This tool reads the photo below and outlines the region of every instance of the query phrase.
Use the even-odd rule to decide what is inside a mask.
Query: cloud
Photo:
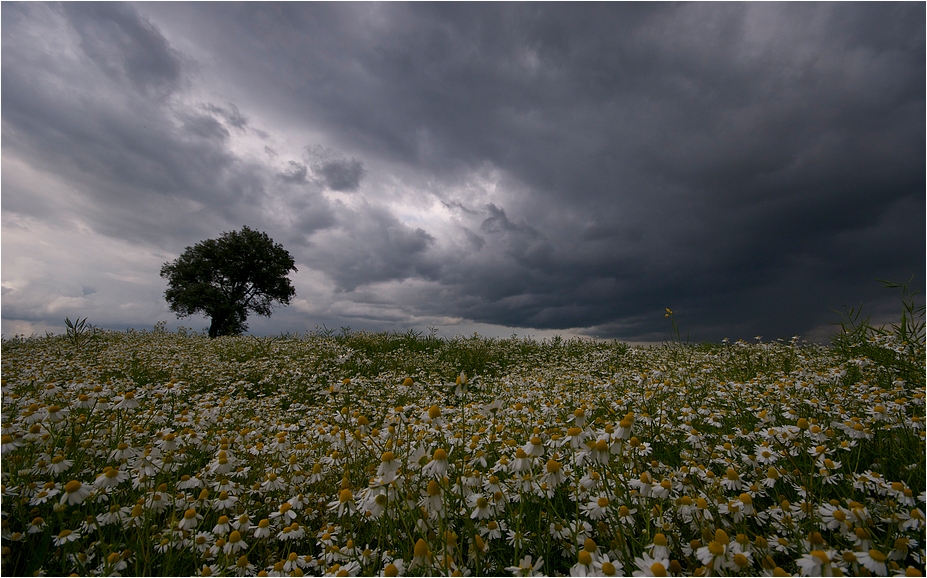
[[[359,189],[361,180],[365,174],[363,164],[355,158],[347,159],[340,153],[330,148],[319,145],[305,147],[305,156],[311,164],[314,177],[322,187],[333,191],[346,192],[353,192]]]
[[[229,103],[227,108],[221,107],[211,103],[203,104],[204,109],[221,117],[228,124],[238,129],[242,130],[246,129],[248,123],[247,119],[234,104]]]
[[[182,73],[181,59],[155,27],[127,5],[116,3],[91,3],[80,7],[65,3],[62,8],[69,21],[80,37],[80,46],[85,54],[108,75],[115,78],[125,77],[135,89],[146,95],[164,97],[177,89]]]
[[[202,115],[191,115],[184,120],[182,130],[193,136],[205,139],[215,139],[221,141],[230,138],[230,133],[221,123],[210,116]]]
[[[343,206],[339,207],[338,226],[316,233],[312,238],[313,246],[303,254],[311,267],[325,273],[335,281],[339,290],[349,291],[361,286],[378,282],[416,277],[428,278],[436,275],[440,268],[427,252],[436,239],[421,227],[413,228],[402,223],[385,207],[364,203],[353,209]]]
[[[142,279],[110,299],[152,312],[163,310],[160,281],[127,264],[123,272],[81,256],[69,231],[78,221],[97,238],[171,257],[187,246],[246,224],[266,231],[298,258],[300,303],[251,328],[303,328],[350,318],[380,329],[443,322],[471,327],[518,327],[647,341],[668,337],[663,308],[672,307],[695,340],[821,332],[836,305],[865,301],[880,311],[892,298],[873,279],[924,280],[925,87],[924,5],[917,4],[514,4],[3,4],[3,221],[31,223],[15,234],[20,260],[5,262],[3,320],[51,323],[48,305],[104,298],[102,284],[75,272],[36,279],[30,271],[69,260],[105,269],[105,279]]]
[[[360,162],[353,158],[349,161],[333,161],[322,164],[317,167],[318,172],[322,175],[325,186],[330,189],[336,191],[355,191],[359,188],[361,179],[364,173],[362,165]]]
[[[290,184],[306,184],[307,182],[308,168],[303,164],[293,161],[288,161],[288,170],[282,172],[277,175],[283,182]]]

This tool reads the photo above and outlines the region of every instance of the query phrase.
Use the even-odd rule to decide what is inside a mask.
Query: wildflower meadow
[[[442,338],[415,333],[319,332],[299,336],[210,338],[190,330],[102,331],[69,320],[67,335],[5,338],[2,343],[2,574],[7,575],[180,575],[301,576],[494,575],[498,576],[925,575],[925,354],[922,310],[906,307],[900,324],[882,329],[849,320],[829,347],[791,340],[638,346],[594,340]]]

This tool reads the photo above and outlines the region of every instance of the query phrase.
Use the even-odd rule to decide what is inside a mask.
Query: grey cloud
[[[81,38],[81,46],[86,54],[110,75],[124,75],[138,91],[146,94],[164,96],[176,89],[181,77],[181,61],[177,52],[171,48],[158,30],[128,5],[108,2],[89,2],[80,4],[64,3],[62,8]]]
[[[183,129],[190,134],[207,139],[215,139],[224,140],[229,138],[230,134],[228,130],[220,123],[210,116],[200,115],[195,116],[190,116],[183,122]]]
[[[75,69],[67,63],[67,51],[49,52],[40,63],[33,58],[44,49],[28,31],[37,21],[25,22],[22,29],[3,33],[3,127],[4,155],[12,153],[39,169],[59,176],[84,195],[82,202],[69,208],[98,229],[116,237],[172,245],[172,238],[190,231],[199,236],[240,220],[239,213],[261,199],[269,173],[261,167],[240,159],[227,148],[228,130],[212,116],[201,114],[202,106],[164,103],[158,90],[135,95],[141,78]],[[82,32],[80,47],[96,58],[125,58],[126,63],[135,62],[134,51],[160,50],[161,69],[151,63],[132,74],[148,74],[151,86],[168,84],[172,89],[180,83],[181,68],[168,66],[174,53],[156,29],[125,5],[80,7],[68,5],[61,8]],[[13,189],[3,205],[27,208],[30,202],[15,197],[29,192]],[[54,205],[32,203],[35,209],[47,215]],[[91,42],[86,36],[99,28],[105,32]],[[38,12],[49,7],[33,5],[26,10]],[[75,216],[59,210],[63,219]]]
[[[347,159],[343,154],[329,147],[318,145],[305,147],[305,157],[312,166],[312,172],[322,186],[334,191],[349,192],[357,191],[365,172],[363,165],[360,161],[354,158]]]
[[[336,160],[327,162],[316,166],[313,170],[320,173],[323,179],[325,186],[331,190],[349,192],[355,191],[359,188],[361,179],[365,173],[362,164],[354,158],[348,160]]]
[[[412,228],[402,223],[387,209],[365,203],[355,210],[342,207],[338,219],[339,227],[321,233],[313,238],[314,246],[307,251],[307,260],[315,268],[325,272],[335,281],[341,290],[351,291],[361,286],[387,281],[400,281],[412,277],[433,279],[440,269],[440,265],[429,258],[428,251],[435,243],[435,238],[421,228]]]
[[[469,215],[474,215],[478,212],[465,206],[460,202],[457,201],[449,202],[445,200],[441,200],[442,205],[451,210],[457,211],[458,210],[463,212]]]
[[[839,303],[887,301],[875,278],[924,280],[925,84],[925,6],[917,3],[689,4],[253,4],[23,5],[3,3],[3,152],[69,181],[82,191],[81,215],[108,234],[171,247],[241,224],[261,222],[336,284],[341,299],[370,305],[369,286],[395,284],[392,304],[419,317],[446,315],[489,323],[552,329],[577,328],[597,336],[640,339],[667,335],[663,307],[675,308],[695,339],[789,335],[820,327]],[[78,67],[37,40],[46,16],[65,14],[80,38],[77,52],[96,64]],[[236,97],[212,96],[220,105],[163,98],[205,78],[232,88]],[[44,218],[56,208],[54,199],[30,199],[28,186],[15,181],[3,206]],[[279,133],[252,125],[273,124],[324,142],[290,162]],[[153,23],[222,60],[188,66]],[[403,207],[433,204],[450,216],[442,230],[400,214]],[[261,135],[266,156],[255,162],[233,152],[229,139]],[[354,192],[350,206],[325,199],[324,190]]]
[[[486,244],[486,240],[472,231],[468,228],[463,228],[464,233],[470,246],[477,251],[483,248]]]
[[[238,129],[243,130],[247,127],[248,123],[247,118],[241,113],[236,105],[229,103],[227,108],[208,103],[202,107],[208,111],[218,115],[226,121],[230,125]]]
[[[303,184],[307,183],[308,168],[303,164],[293,161],[287,161],[290,169],[277,175],[283,182],[291,184]]]
[[[532,269],[544,269],[550,266],[554,250],[552,244],[537,230],[522,219],[520,223],[514,223],[508,219],[504,209],[490,203],[485,208],[489,215],[480,223],[480,229],[492,237],[493,242],[503,249],[504,253],[513,258],[517,263]]]
[[[490,216],[483,220],[480,227],[483,231],[490,233],[512,233],[521,234],[530,238],[537,238],[542,236],[532,227],[524,222],[517,224],[511,222],[507,217],[503,208],[497,207],[494,203],[490,203],[485,207]]]

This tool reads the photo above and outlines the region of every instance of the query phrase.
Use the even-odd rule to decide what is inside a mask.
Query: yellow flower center
[[[416,543],[414,547],[414,556],[419,557],[423,557],[428,556],[429,552],[428,546],[424,539],[420,538]]]
[[[822,565],[830,563],[830,559],[826,553],[826,552],[819,550],[811,550],[810,555],[818,559]]]

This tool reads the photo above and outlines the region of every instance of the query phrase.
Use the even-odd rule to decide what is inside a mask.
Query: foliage
[[[901,320],[888,326],[875,327],[871,324],[869,316],[862,318],[862,307],[844,309],[843,320],[839,322],[841,331],[835,335],[832,344],[835,351],[846,359],[855,361],[856,366],[874,364],[882,368],[881,381],[885,383],[899,379],[912,387],[924,387],[927,358],[925,343],[925,305],[917,305],[916,298],[920,290],[912,290],[907,283],[897,283],[881,280],[883,286],[890,289],[899,289],[901,293]],[[854,369],[854,375],[858,376],[859,371]]]
[[[297,271],[292,257],[280,244],[275,244],[265,233],[256,231],[244,226],[241,231],[224,232],[218,239],[209,239],[187,248],[177,260],[163,264],[160,275],[169,280],[165,296],[173,311],[180,317],[203,313],[211,318],[209,337],[242,334],[247,328],[245,321],[250,311],[264,316],[271,316],[274,301],[287,305],[296,292],[287,276],[290,271]]]
[[[78,317],[73,323],[67,316],[65,320],[66,332],[66,338],[73,346],[79,349],[83,347],[88,342],[95,337],[97,330],[91,324],[87,323],[87,316],[83,320]]]

